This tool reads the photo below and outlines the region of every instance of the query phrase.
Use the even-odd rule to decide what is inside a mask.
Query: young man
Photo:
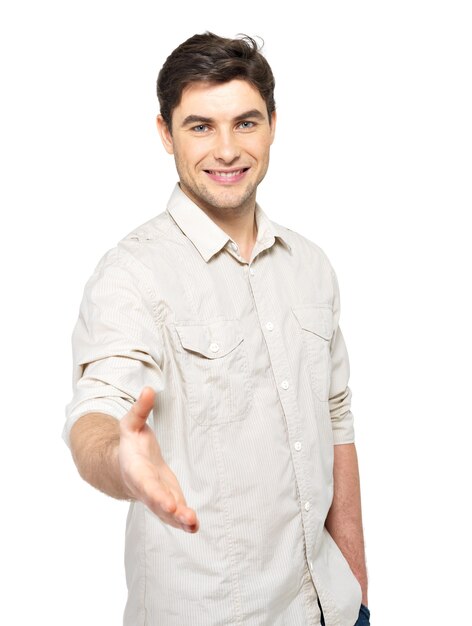
[[[256,201],[256,189],[266,174],[276,123],[273,74],[252,38],[230,40],[208,33],[189,38],[168,57],[158,77],[159,116],[156,124],[165,149],[174,156],[179,178],[166,210],[132,232],[104,255],[86,286],[74,335],[74,396],[68,407],[64,434],[82,478],[109,495],[131,501],[126,532],[126,571],[129,594],[123,623],[165,626],[235,624],[354,626],[368,623],[367,592],[358,470],[350,400],[348,356],[339,325],[340,303],[336,274],[322,250],[308,239],[269,220]]]

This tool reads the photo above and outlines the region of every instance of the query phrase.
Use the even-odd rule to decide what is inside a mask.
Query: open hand
[[[131,498],[142,502],[165,523],[192,533],[198,532],[199,524],[195,511],[188,507],[177,479],[175,475],[162,457],[160,447],[153,431],[146,423],[149,414],[153,407],[156,392],[150,387],[144,387],[140,395],[128,413],[120,421],[120,442],[118,450],[119,465],[123,481]]]

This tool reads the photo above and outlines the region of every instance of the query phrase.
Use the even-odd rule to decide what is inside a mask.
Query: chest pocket
[[[306,355],[312,388],[319,400],[324,401],[329,400],[329,393],[331,374],[330,341],[333,333],[332,309],[328,306],[306,305],[291,308],[301,328],[303,341],[306,351]]]
[[[241,421],[247,417],[253,393],[244,341],[244,337],[241,333],[238,320],[217,320],[219,321],[201,323],[183,322],[175,326],[182,346],[182,375],[187,396],[188,411],[191,417],[200,425],[210,425]]]

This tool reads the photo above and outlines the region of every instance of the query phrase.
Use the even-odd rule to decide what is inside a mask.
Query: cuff
[[[62,437],[67,446],[70,448],[70,432],[75,422],[83,415],[96,412],[104,413],[117,419],[121,419],[128,412],[132,405],[124,400],[120,399],[106,398],[96,398],[81,402],[75,406],[73,411],[69,414],[66,413],[66,422],[63,428]]]

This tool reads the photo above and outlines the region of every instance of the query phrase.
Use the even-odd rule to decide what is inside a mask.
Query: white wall
[[[156,73],[171,50],[191,34],[208,30],[229,36],[242,32],[265,37],[265,52],[275,72],[279,123],[270,172],[260,191],[259,202],[272,218],[316,241],[328,254],[337,272],[342,295],[342,325],[351,360],[351,383],[361,475],[373,623],[385,626],[453,623],[464,624],[469,618],[470,514],[471,362],[470,241],[472,126],[470,3],[413,0],[305,3],[296,0],[279,9],[267,0],[257,3],[186,2],[168,3],[144,1],[18,2],[2,3],[0,18],[1,83],[0,122],[2,234],[0,248],[2,271],[3,426],[0,439],[2,506],[0,542],[2,588],[1,623],[13,624],[119,625],[125,598],[123,551],[126,504],[107,498],[82,482],[60,437],[65,407],[71,396],[71,334],[86,281],[101,255],[134,227],[162,211],[176,178],[171,158],[163,152],[154,127]]]

